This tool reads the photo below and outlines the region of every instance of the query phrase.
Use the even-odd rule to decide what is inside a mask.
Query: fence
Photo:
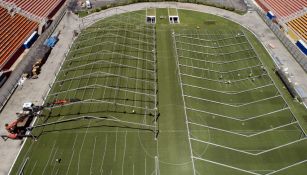
[[[42,45],[45,40],[49,37],[50,37],[63,17],[66,13],[67,6],[64,4],[57,15],[52,23],[49,27],[38,39],[33,45],[29,51],[11,74],[7,81],[5,83],[0,89],[0,110],[1,112],[3,108],[17,87],[17,84],[20,79],[22,75],[25,71],[30,71],[26,69],[32,68],[32,65],[30,65],[33,61],[34,60],[38,58],[36,56],[37,52],[37,48]]]
[[[279,26],[278,25],[278,24],[273,23],[272,20],[268,19],[266,15],[260,8],[256,7],[255,8],[256,11],[259,15],[270,28],[279,39],[284,45],[290,53],[296,60],[301,66],[304,70],[306,73],[307,71],[307,58],[299,49],[295,44],[291,42],[289,38],[281,31]]]

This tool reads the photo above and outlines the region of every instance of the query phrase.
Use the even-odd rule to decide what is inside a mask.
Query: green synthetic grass
[[[145,15],[150,16],[156,16],[156,9],[154,8],[148,8],[146,13],[148,13]]]
[[[176,8],[168,8],[168,15],[171,16],[178,16],[178,13]]]
[[[80,116],[106,117],[99,119],[85,119],[34,129],[33,134],[39,136],[38,141],[27,140],[12,170],[12,174],[17,174],[25,161],[24,174],[133,174],[148,175],[155,174],[184,175],[196,173],[201,175],[226,174],[266,174],[290,166],[274,174],[303,174],[307,169],[306,163],[294,164],[307,158],[305,149],[307,144],[302,138],[302,132],[294,118],[294,114],[305,130],[306,122],[303,117],[306,112],[303,106],[293,100],[282,83],[273,71],[273,62],[255,37],[239,25],[216,16],[184,10],[179,10],[181,25],[169,25],[168,20],[158,18],[156,26],[144,24],[146,11],[142,11],[113,16],[98,22],[81,33],[69,53],[47,98],[49,103],[57,99],[77,98],[85,102],[47,109],[35,124],[39,124],[70,119]],[[168,9],[156,9],[157,16],[168,16]],[[156,109],[155,99],[158,100],[157,108],[159,115],[157,126],[154,122]],[[154,129],[156,125],[159,129],[158,139],[154,140]],[[294,143],[286,146],[281,146],[292,142]],[[61,163],[56,162],[60,157]],[[157,76],[157,83],[155,79],[155,72]]]

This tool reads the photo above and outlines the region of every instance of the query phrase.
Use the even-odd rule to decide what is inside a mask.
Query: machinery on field
[[[28,103],[24,103],[23,106],[22,111],[16,113],[17,117],[17,119],[8,124],[5,124],[5,129],[7,130],[8,134],[6,135],[1,135],[1,136],[5,141],[8,139],[21,139],[25,137],[34,137],[31,135],[27,135],[26,132],[26,127],[28,127],[32,121],[34,117],[38,115],[39,113],[43,108],[42,106],[37,106],[30,102],[26,102]]]
[[[74,102],[81,101],[78,99],[61,99],[51,102],[53,103],[48,103],[44,106],[37,106],[32,103],[33,102],[28,102],[23,104],[22,111],[16,113],[17,119],[8,124],[5,124],[5,128],[8,133],[9,134],[3,135],[0,136],[6,141],[8,139],[21,139],[27,137],[31,137],[35,139],[37,138],[30,133],[32,132],[26,132],[30,129],[28,128],[33,128],[33,126],[30,126],[34,118],[39,116],[40,112],[41,111],[45,108],[63,105]]]

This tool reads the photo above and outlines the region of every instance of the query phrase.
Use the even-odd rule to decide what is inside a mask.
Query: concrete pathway
[[[40,74],[38,79],[30,79],[26,80],[22,87],[18,87],[4,108],[0,115],[0,134],[5,134],[7,133],[3,125],[10,122],[17,118],[15,113],[22,110],[22,106],[24,102],[32,102],[39,105],[43,103],[43,97],[47,92],[49,88],[48,84],[53,80],[62,60],[64,59],[64,55],[73,39],[73,32],[78,26],[78,17],[73,14],[66,14],[55,31],[55,32],[60,31],[62,32],[59,36],[59,41],[54,48],[51,53],[46,63],[43,65],[41,74]],[[8,140],[5,142],[0,138],[0,175],[7,175],[20,149],[23,142],[16,140]]]
[[[289,68],[289,73],[294,75],[294,80],[303,87],[306,93],[307,91],[307,75],[274,34],[258,15],[255,11],[244,15],[239,15],[235,13],[220,9],[201,5],[184,3],[166,2],[160,3],[143,3],[133,4],[116,8],[108,9],[107,10],[92,14],[81,19],[78,19],[74,14],[66,14],[60,23],[56,31],[61,30],[60,39],[58,43],[53,50],[45,65],[42,67],[42,72],[37,80],[27,80],[22,88],[19,87],[12,96],[0,115],[0,134],[6,133],[5,132],[3,125],[15,119],[15,113],[21,109],[23,103],[29,101],[39,104],[43,103],[42,97],[47,91],[49,87],[48,84],[53,80],[54,75],[63,59],[73,39],[73,30],[78,30],[81,28],[85,28],[99,20],[116,14],[145,9],[149,7],[162,8],[173,7],[171,8],[185,9],[208,13],[223,17],[233,21],[239,23],[254,33],[260,40],[269,52],[272,55],[278,57],[285,66]],[[13,141],[9,140],[6,142],[0,141],[0,175],[7,174],[19,151],[21,146],[21,141]],[[268,48],[268,44],[273,44],[275,49]]]

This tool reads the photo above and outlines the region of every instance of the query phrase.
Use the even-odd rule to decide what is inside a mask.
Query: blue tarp
[[[51,37],[47,39],[44,43],[44,45],[45,45],[52,48],[53,47],[54,47],[58,40],[58,38],[56,37]]]

